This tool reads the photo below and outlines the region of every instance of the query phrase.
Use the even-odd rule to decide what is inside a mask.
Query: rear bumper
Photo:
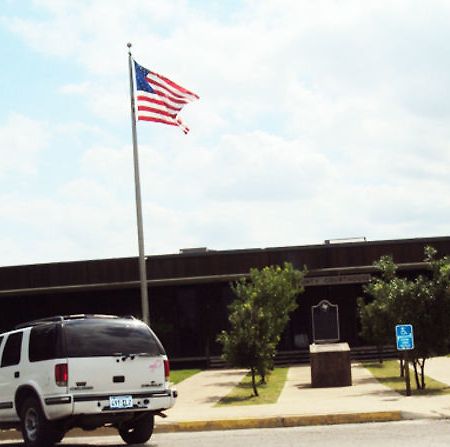
[[[51,396],[44,399],[46,416],[51,420],[69,417],[69,416],[110,414],[114,415],[127,413],[144,412],[155,412],[165,410],[174,406],[177,396],[176,390],[172,389],[157,392],[123,393],[133,397],[133,407],[129,408],[115,409],[111,409],[110,404],[110,394],[106,395],[102,394],[81,394],[58,396]]]
[[[166,390],[162,392],[131,393],[133,400],[133,408],[117,409],[111,409],[110,404],[110,395],[74,395],[73,400],[74,414],[110,413],[121,413],[131,411],[156,411],[170,408],[175,404],[176,396],[176,392],[172,390]]]

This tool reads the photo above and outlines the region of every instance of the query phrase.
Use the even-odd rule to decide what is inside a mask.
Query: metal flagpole
[[[129,49],[128,55],[129,63],[130,87],[131,107],[132,134],[133,144],[134,173],[135,175],[135,194],[136,202],[137,224],[138,234],[139,256],[140,283],[141,291],[141,302],[142,318],[145,323],[150,324],[147,279],[144,245],[144,244],[142,209],[140,183],[139,166],[137,139],[135,101],[133,75],[133,61],[131,51],[132,44],[128,42],[127,46]]]

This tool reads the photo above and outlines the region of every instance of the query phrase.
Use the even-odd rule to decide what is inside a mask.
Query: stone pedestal
[[[351,370],[350,349],[348,343],[332,343],[330,344],[314,344],[310,345],[311,375],[311,379],[312,387],[333,387],[352,386]]]

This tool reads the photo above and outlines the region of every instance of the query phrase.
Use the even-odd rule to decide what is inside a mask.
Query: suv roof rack
[[[121,319],[119,318],[128,319],[136,319],[134,316],[130,315],[121,316],[101,314],[74,314],[72,315],[62,315],[44,318],[34,320],[22,323],[16,325],[14,329],[21,329],[27,327],[37,326],[43,324],[55,322],[61,322],[67,320],[92,319]]]

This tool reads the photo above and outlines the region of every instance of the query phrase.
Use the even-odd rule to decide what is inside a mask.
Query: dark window
[[[30,362],[34,362],[59,358],[64,357],[62,348],[61,346],[60,327],[54,324],[46,325],[33,327],[30,332],[29,353],[29,358]]]
[[[0,366],[3,367],[15,365],[20,362],[21,350],[23,332],[18,332],[8,336],[3,352],[1,364]]]
[[[67,350],[68,357],[82,357],[109,356],[121,354],[147,354],[156,356],[164,353],[164,350],[160,342],[148,327],[142,323],[131,320],[74,320],[66,323],[64,327]]]

